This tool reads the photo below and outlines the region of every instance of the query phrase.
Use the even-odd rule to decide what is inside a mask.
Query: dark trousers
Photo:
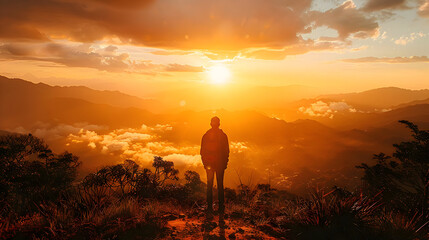
[[[214,176],[216,172],[217,187],[218,189],[219,212],[224,210],[224,188],[223,183],[224,173],[224,169],[220,170],[206,169],[207,177],[207,198],[208,210],[212,210],[213,198],[213,186]]]

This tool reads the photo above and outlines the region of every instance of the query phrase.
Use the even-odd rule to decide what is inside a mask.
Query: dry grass
[[[121,236],[125,237],[134,235],[149,239],[160,236],[165,226],[166,222],[161,218],[166,209],[173,209],[167,204],[163,204],[159,202],[150,202],[142,203],[134,199],[126,199],[110,205],[102,210],[90,210],[82,214],[77,218],[73,217],[75,209],[71,209],[66,205],[54,206],[56,205],[47,205],[41,206],[40,211],[30,216],[23,217],[16,221],[12,221],[11,219],[3,220],[0,226],[1,235],[7,238],[12,237],[62,239],[78,239],[82,238],[101,239],[116,237]]]
[[[326,193],[316,189],[309,198],[300,198],[285,200],[276,196],[276,190],[263,191],[255,190],[252,194],[245,195],[246,200],[227,201],[226,210],[229,220],[245,226],[256,228],[273,237],[284,236],[289,239],[385,239],[402,240],[427,239],[427,219],[418,214],[410,215],[387,210],[381,205],[379,196],[369,197],[358,194],[345,197],[336,195],[334,191]],[[43,239],[114,239],[118,238],[127,239],[135,239],[139,237],[145,239],[162,238],[165,231],[168,215],[175,215],[184,214],[189,217],[197,216],[201,211],[201,205],[194,205],[184,204],[174,199],[170,199],[162,201],[154,199],[140,200],[130,197],[122,199],[114,198],[100,198],[103,204],[94,204],[92,200],[87,202],[88,196],[81,200],[77,194],[67,202],[41,205],[38,212],[18,218],[11,217],[0,221],[0,235],[4,237]]]

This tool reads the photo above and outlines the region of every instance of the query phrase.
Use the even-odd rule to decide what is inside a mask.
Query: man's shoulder
[[[227,136],[227,134],[221,129],[220,128],[220,133],[225,136]]]
[[[222,129],[212,129],[214,128],[207,130],[205,134],[202,136],[204,137],[208,135],[218,135],[227,136],[225,132],[224,133]]]
[[[203,138],[207,137],[207,136],[212,134],[212,130],[211,132],[212,129],[207,130],[204,134],[203,137]]]

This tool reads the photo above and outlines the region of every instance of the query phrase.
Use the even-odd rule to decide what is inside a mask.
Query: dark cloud
[[[385,9],[398,8],[405,8],[406,6],[405,7],[406,0],[368,0],[366,4],[363,8],[364,10],[369,11],[377,11]]]
[[[418,13],[420,16],[424,17],[429,18],[429,0],[425,0],[424,2],[423,0],[419,8]]]
[[[366,14],[359,9],[358,10],[352,0],[345,1],[345,2],[337,8],[331,9],[325,12],[319,12],[315,11],[310,14],[310,18],[314,21],[314,26],[316,27],[325,26],[334,29],[338,32],[338,40],[345,40],[350,36],[358,38],[365,38],[372,37],[377,35],[379,26],[375,18],[367,17]]]
[[[0,45],[0,57],[5,58],[21,60],[31,60],[44,61],[56,63],[70,67],[84,67],[113,72],[126,70],[129,66],[130,62],[128,54],[123,53],[118,55],[116,52],[104,53],[97,52],[88,45],[83,45],[76,47],[67,46],[55,43],[30,44],[14,43],[9,43],[7,44]]]
[[[0,24],[7,26],[8,31],[0,31],[0,39],[14,39],[37,40],[54,37],[65,38],[72,38],[78,36],[80,40],[86,42],[101,39],[107,31],[101,26],[97,24],[97,16],[101,16],[100,8],[96,9],[90,8],[82,2],[77,1],[57,0],[40,0],[36,1],[16,0],[0,0]]]
[[[376,62],[381,63],[413,63],[422,62],[429,63],[429,58],[426,56],[412,56],[410,57],[397,57],[387,58],[369,57],[350,59],[343,59],[342,61],[346,62],[355,63],[372,63]]]
[[[128,8],[139,8],[144,7],[156,1],[154,0],[86,0],[89,2],[98,2],[99,4],[106,5],[111,7]]]
[[[1,38],[6,39],[17,40],[26,41],[24,40],[41,41],[49,41],[48,37],[47,37],[39,31],[39,30],[32,26],[29,26],[23,23],[19,23],[11,22],[10,20],[2,19],[0,22],[0,34]]]
[[[325,12],[309,11],[314,0],[237,0],[233,1],[227,0],[208,1],[196,0],[173,0],[166,1],[154,0],[128,0],[124,1],[114,0],[40,0],[36,1],[16,0],[0,0],[0,38],[7,42],[36,41],[40,42],[55,41],[59,39],[87,43],[104,40],[108,42],[152,47],[163,49],[151,53],[162,55],[179,55],[198,50],[211,58],[232,58],[239,55],[256,56],[260,58],[277,59],[290,54],[300,54],[329,46],[336,48],[340,45],[338,41],[349,42],[349,37],[364,38],[372,37],[378,33],[378,24],[374,18],[367,17],[362,10],[356,8],[351,0]],[[334,39],[321,38],[322,42],[315,43],[315,39],[304,39],[301,35],[321,26],[326,26],[337,31],[339,36]],[[122,63],[130,60],[124,55],[102,60],[112,62],[108,64],[120,67]],[[90,57],[96,62],[101,58],[91,53]]]
[[[191,72],[202,71],[202,67],[188,65],[172,64],[166,65],[158,64],[154,64],[149,61],[140,61],[130,60],[128,53],[120,53],[116,52],[117,46],[110,46],[100,49],[95,49],[89,44],[83,44],[79,46],[69,46],[64,44],[52,43],[7,43],[0,46],[0,58],[20,60],[30,60],[50,62],[70,67],[82,67],[98,69],[102,71],[117,72],[130,72],[146,74],[153,74],[154,72],[171,71]]]
[[[12,1],[0,0],[0,22],[7,22],[10,27],[9,31],[0,33],[0,38],[17,38],[40,39],[45,35],[51,38],[64,38],[84,42],[90,42],[108,37],[116,37],[125,43],[137,44],[167,48],[186,49],[209,49],[236,50],[252,47],[282,47],[298,41],[297,34],[304,31],[305,23],[301,18],[302,12],[311,6],[311,0],[299,1],[269,0],[265,1],[253,0],[238,0],[234,1],[224,0],[212,1],[190,0],[185,4],[179,0],[163,1],[139,1],[120,1],[46,0],[34,1],[16,0]],[[115,6],[132,6],[132,8],[123,8]]]

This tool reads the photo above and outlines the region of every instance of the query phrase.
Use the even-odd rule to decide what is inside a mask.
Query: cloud
[[[175,50],[156,50],[158,51],[154,51],[150,52],[151,54],[164,56],[175,55],[189,55],[193,53],[192,51]]]
[[[340,112],[356,112],[357,110],[345,102],[331,102],[327,103],[320,100],[314,103],[313,103],[308,107],[303,106],[299,108],[299,111],[310,116],[319,117],[326,117],[333,118],[335,113]]]
[[[406,0],[368,0],[366,4],[363,8],[366,11],[377,11],[385,9],[398,8],[405,8],[405,6]]]
[[[158,55],[182,55],[200,52],[212,59],[233,58],[237,56],[264,59],[282,59],[286,56],[306,53],[312,51],[333,50],[350,46],[349,36],[360,39],[378,36],[378,24],[374,18],[369,17],[350,0],[325,12],[311,11],[313,0],[234,0],[203,1],[199,0],[187,0],[185,5],[181,0],[164,1],[148,0],[141,1],[135,0],[120,1],[116,0],[44,0],[34,1],[16,0],[12,1],[0,0],[0,38],[11,44],[18,42],[53,42],[60,40],[88,43],[103,42],[151,47],[161,49],[150,53]],[[157,71],[184,71],[197,72],[202,71],[202,67],[174,64],[163,66],[158,66],[146,61],[134,62],[125,52],[108,57],[104,56],[108,49],[104,53],[74,52],[72,59],[68,58],[59,64],[72,65],[83,65],[106,71],[123,71],[153,74],[149,69],[153,68]],[[338,38],[304,39],[303,35],[320,26],[326,26],[338,31]],[[84,57],[89,59],[86,61],[79,61]],[[112,52],[117,52],[112,46]],[[50,62],[55,59],[47,58]]]
[[[420,16],[429,18],[429,0],[425,0],[427,1],[422,1],[422,3],[418,10],[418,13]]]
[[[379,33],[377,20],[355,6],[354,2],[349,0],[336,7],[323,12],[310,10],[314,0],[234,0],[203,1],[199,0],[187,0],[185,5],[181,0],[164,1],[150,0],[128,0],[124,1],[112,0],[42,0],[36,1],[16,0],[12,1],[0,0],[0,39],[14,45],[18,42],[54,43],[59,40],[67,40],[72,42],[93,43],[98,42],[153,47],[159,49],[150,53],[158,55],[184,55],[198,52],[212,59],[234,58],[238,56],[262,59],[282,59],[288,55],[304,54],[311,51],[334,50],[351,46],[350,38],[363,38],[376,37]],[[202,71],[202,67],[174,64],[162,66],[146,61],[131,60],[127,53],[119,53],[111,46],[112,55],[107,57],[108,49],[103,52],[75,51],[64,59],[54,54],[52,58],[45,56],[47,61],[51,61],[68,66],[88,66],[104,71],[123,71],[150,74],[162,71],[184,71],[197,72]],[[321,26],[325,26],[338,31],[338,37],[334,38],[306,39],[302,36]],[[396,4],[405,0],[370,0],[366,6],[380,6]],[[41,45],[32,45],[28,48],[36,49]],[[32,59],[21,55],[20,59]]]
[[[412,33],[408,36],[402,36],[398,39],[394,40],[394,43],[398,45],[404,45],[404,46],[413,41],[419,38],[422,38],[427,36],[428,35],[421,32],[417,32],[419,33]]]
[[[192,166],[196,167],[202,165],[201,160],[201,158],[199,154],[192,155],[180,154],[172,154],[164,157],[165,160],[172,161],[174,162],[175,166],[188,166],[186,167]]]
[[[333,9],[328,10],[325,12],[321,12],[315,11],[310,14],[310,18],[314,21],[314,26],[317,27],[325,26],[333,29],[338,32],[338,40],[345,40],[351,36],[355,38],[367,38],[374,37],[378,36],[379,32],[379,26],[375,18],[369,17],[361,10],[357,8],[353,1],[348,0],[338,7]]]
[[[346,48],[349,44],[345,42],[337,41],[320,41],[322,40],[315,41],[311,40],[307,40],[295,45],[294,45],[281,49],[253,49],[243,52],[239,55],[242,57],[259,59],[272,60],[280,60],[285,58],[286,56],[303,54],[312,51],[318,51],[337,50]]]
[[[372,63],[376,62],[381,63],[409,63],[424,62],[428,63],[429,62],[429,58],[426,56],[412,56],[410,57],[391,57],[393,58],[386,57],[382,58],[374,57],[369,57],[350,59],[343,59],[342,61],[346,62],[355,63]]]
[[[98,151],[103,154],[116,156],[122,159],[132,159],[144,165],[149,165],[155,156],[163,156],[164,159],[174,161],[176,166],[196,167],[201,166],[201,161],[199,153],[199,146],[176,146],[178,145],[165,140],[158,134],[167,132],[172,130],[172,126],[159,124],[152,127],[144,125],[140,128],[133,128],[115,129],[107,132],[101,133],[91,130],[83,129],[64,135],[67,139],[69,146],[75,144],[82,144],[94,151]],[[245,146],[239,146],[242,151]]]
[[[165,67],[165,71],[170,72],[202,72],[204,71],[204,67],[200,66],[196,66],[177,64],[169,64]]]
[[[232,141],[230,144],[231,153],[232,152],[241,153],[249,149],[249,147],[248,147],[246,142],[236,142]]]
[[[120,159],[131,159],[144,166],[150,165],[154,156],[161,156],[166,160],[173,161],[176,167],[197,168],[202,166],[201,159],[199,153],[200,145],[188,145],[184,146],[166,140],[159,134],[168,132],[173,130],[171,125],[157,125],[151,127],[144,125],[140,128],[132,128],[116,129],[109,131],[102,131],[103,133],[97,131],[82,129],[77,132],[75,130],[72,134],[65,135],[69,145],[77,144],[81,144],[91,149],[90,151],[98,151],[102,154],[117,156]],[[246,142],[231,142],[230,147],[232,153],[241,153],[249,149]]]
[[[145,74],[153,74],[157,72],[170,71],[193,72],[203,71],[204,67],[198,66],[175,64],[170,64],[166,65],[158,64],[154,64],[146,60],[131,60],[128,53],[117,53],[118,47],[112,45],[102,48],[98,48],[94,45],[88,44],[82,44],[77,46],[64,43],[8,43],[0,45],[0,58],[16,60],[30,60],[43,61],[55,63],[69,67],[81,67],[92,68],[103,71],[114,72],[129,72]]]
[[[156,1],[154,0],[86,0],[89,2],[93,2],[112,7],[118,8],[139,8],[144,7]]]
[[[73,125],[65,124],[55,124],[57,125],[47,123],[37,122],[32,129],[27,129],[20,127],[14,129],[10,129],[11,132],[21,133],[24,134],[31,133],[36,136],[48,140],[53,141],[61,139],[70,134],[78,134],[84,130],[88,133],[85,137],[93,141],[95,136],[91,133],[96,130],[102,131],[106,129],[106,126],[102,126],[85,123],[86,122],[71,124]]]
[[[8,1],[2,0],[0,4],[0,20],[2,27],[11,26],[7,32],[1,32],[0,38],[26,38],[30,40],[40,40],[45,36],[53,38],[69,39],[82,42],[91,42],[108,38],[115,38],[124,43],[167,48],[186,49],[239,50],[244,48],[265,46],[276,47],[281,47],[297,41],[297,34],[304,31],[305,23],[300,15],[311,6],[311,0],[298,1],[290,0],[238,0],[234,1],[224,0],[212,1],[190,0],[185,4],[181,1],[145,1],[141,4],[137,1],[94,1],[78,0],[74,1],[54,0],[41,0],[36,2],[21,0]]]

